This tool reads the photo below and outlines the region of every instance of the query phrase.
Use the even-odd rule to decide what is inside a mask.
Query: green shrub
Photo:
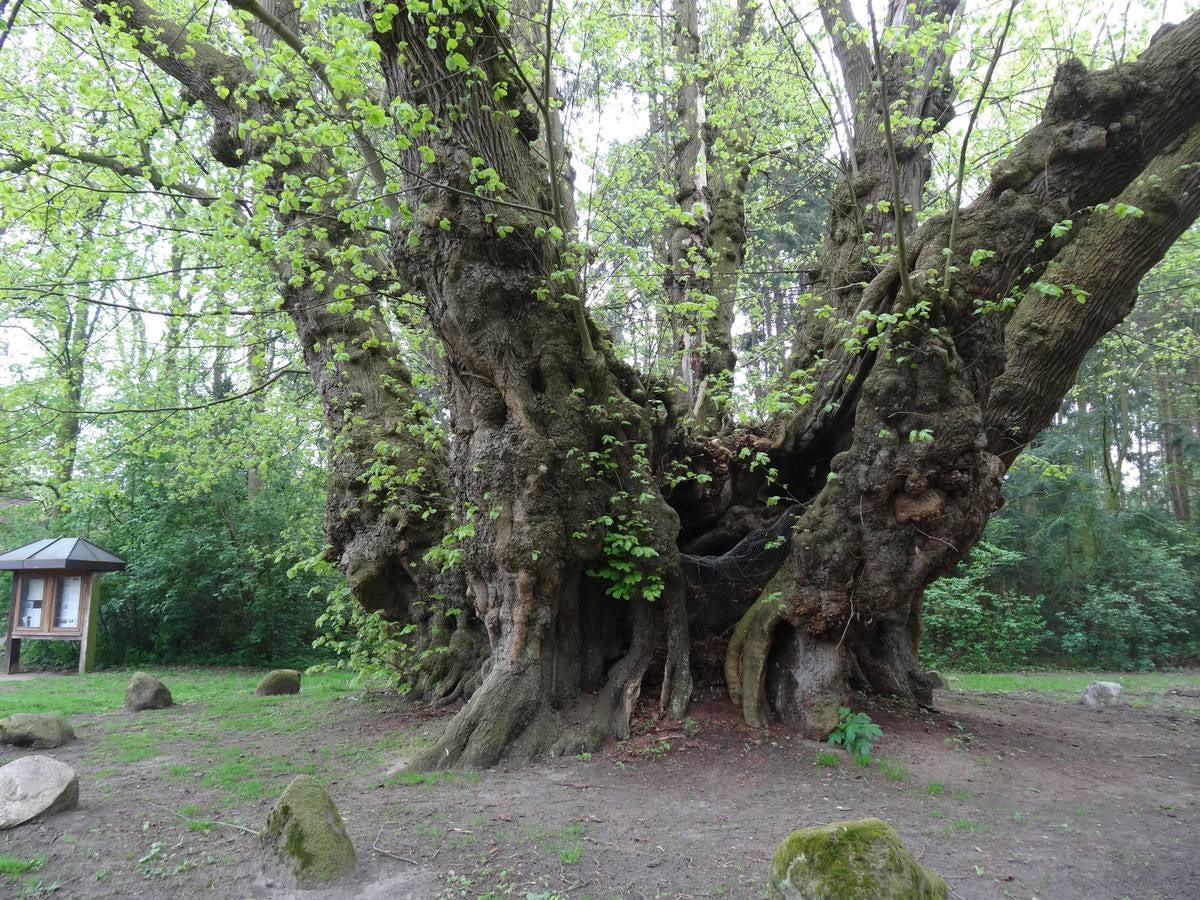
[[[1023,595],[1010,590],[992,591],[987,584],[998,572],[1021,562],[1022,555],[981,541],[955,575],[938,580],[926,589],[924,601],[922,660],[928,667],[979,670],[1011,669],[1028,665],[1036,659],[1048,636],[1042,612],[1043,598]]]

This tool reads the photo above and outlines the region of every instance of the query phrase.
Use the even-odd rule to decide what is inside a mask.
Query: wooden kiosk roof
[[[32,570],[71,571],[122,571],[128,566],[125,561],[82,538],[46,538],[28,544],[0,555],[0,571]]]

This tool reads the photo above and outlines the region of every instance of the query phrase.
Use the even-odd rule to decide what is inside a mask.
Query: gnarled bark
[[[624,736],[648,666],[665,649],[661,707],[681,716],[691,692],[686,602],[677,542],[681,523],[657,481],[669,461],[698,446],[679,443],[671,394],[656,391],[626,367],[584,313],[546,60],[524,68],[490,4],[447,12],[363,5],[385,83],[378,110],[414,112],[419,132],[393,119],[392,157],[376,149],[363,119],[345,137],[383,207],[354,228],[316,201],[286,212],[277,199],[283,185],[326,180],[339,154],[314,145],[308,154],[277,152],[272,127],[286,132],[294,106],[316,92],[347,121],[356,115],[288,21],[253,0],[236,1],[313,75],[272,92],[243,89],[252,77],[239,56],[218,50],[140,0],[80,2],[129,33],[144,56],[181,84],[213,117],[212,157],[230,166],[259,161],[274,167],[262,201],[272,204],[284,251],[275,256],[286,302],[335,439],[328,537],[361,603],[420,624],[429,641],[451,649],[424,682],[429,695],[472,696],[415,766],[489,765],[505,754],[532,756],[590,747],[607,736]],[[873,320],[869,344],[821,333],[800,348],[824,363],[812,403],[768,437],[742,433],[740,448],[766,453],[803,505],[786,559],[733,632],[725,662],[729,689],[749,722],[766,726],[777,713],[814,734],[824,731],[846,685],[854,684],[923,702],[931,689],[916,662],[922,589],[963,557],[998,504],[1004,467],[1044,424],[1088,346],[1124,315],[1140,277],[1199,212],[1200,15],[1163,34],[1132,64],[1093,74],[1072,63],[1061,70],[1041,121],[996,170],[990,189],[960,214],[952,260],[960,271],[943,286],[949,220],[931,219],[886,266],[869,248],[915,208],[928,165],[919,135],[864,145],[894,97],[873,107],[872,67],[881,84],[900,84],[910,61],[896,54],[874,61],[858,42],[836,42],[856,104],[853,167],[823,255],[824,286],[840,312]],[[443,354],[451,431],[448,450],[403,365],[381,299],[397,283],[419,294]],[[702,442],[712,471],[723,469],[719,499],[678,490],[680,508],[713,500],[710,549],[732,541],[762,512],[735,501],[767,490],[721,443]],[[936,121],[946,97],[935,53],[924,81],[900,100]],[[424,600],[458,580],[474,615],[430,611]],[[1017,308],[980,317],[975,304],[1010,297]],[[458,560],[452,575],[425,559],[431,547]],[[346,207],[359,204],[358,178],[342,170]],[[914,10],[943,22],[956,7],[930,2]],[[972,248],[993,252],[981,266],[964,259]],[[1070,216],[1069,233],[1049,238],[1051,225]],[[1145,210],[1143,216],[1114,216],[1118,204]],[[706,541],[691,524],[685,540]]]
[[[478,691],[416,766],[489,765],[505,753],[531,755],[589,745],[610,734],[623,735],[653,649],[665,634],[673,635],[664,705],[681,715],[690,692],[686,626],[675,542],[679,520],[652,484],[649,467],[658,438],[644,387],[611,354],[582,314],[570,250],[548,230],[562,220],[554,179],[530,148],[531,135],[484,111],[493,101],[492,85],[513,78],[502,35],[488,13],[464,15],[464,22],[481,32],[468,51],[479,79],[446,81],[443,51],[428,49],[421,27],[397,20],[394,31],[375,34],[384,52],[387,83],[394,96],[428,109],[440,130],[429,142],[433,158],[413,181],[420,190],[409,237],[397,255],[397,268],[426,297],[431,325],[444,347],[453,422],[452,484],[457,503],[471,518],[473,533],[463,539],[462,569],[469,596],[491,642],[490,666]],[[661,582],[661,596],[652,605],[639,585],[628,601],[605,595],[606,580],[590,575],[624,552],[606,538],[622,530],[656,555],[617,560],[636,563],[644,585]],[[487,160],[506,187],[493,203],[471,196],[472,159]],[[506,102],[542,107],[538,86],[527,84]]]
[[[964,260],[947,293],[936,283],[947,235],[947,219],[930,220],[915,236],[911,271],[913,302],[906,299],[894,266],[877,275],[864,293],[862,307],[896,314],[900,322],[884,330],[881,350],[859,368],[860,391],[839,415],[854,415],[851,444],[831,459],[831,481],[800,520],[788,559],[736,629],[725,663],[731,695],[751,724],[766,725],[772,716],[767,697],[800,699],[777,708],[808,731],[827,727],[838,673],[881,692],[926,702],[930,689],[916,662],[921,591],[965,555],[1000,500],[1000,479],[1008,465],[1047,422],[1065,394],[1086,351],[1129,312],[1141,277],[1200,213],[1200,144],[1195,136],[1200,113],[1185,97],[1200,86],[1200,17],[1161,34],[1136,63],[1093,74],[1072,63],[1061,70],[1041,121],[997,168],[990,191],[961,213],[959,248],[995,248],[986,264],[973,268]],[[817,660],[839,651],[845,659],[806,667],[796,656],[795,640],[769,664],[778,635],[789,626],[804,633],[799,642]],[[1016,300],[1016,311],[980,315],[972,301],[1008,297]],[[1050,241],[1050,226],[1069,216],[1076,222],[1068,235]]]

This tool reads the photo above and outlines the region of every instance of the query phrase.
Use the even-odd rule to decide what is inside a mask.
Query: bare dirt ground
[[[839,751],[836,769],[815,764],[821,746],[786,732],[754,733],[721,701],[698,704],[685,728],[642,722],[642,735],[589,757],[475,772],[415,776],[402,770],[404,759],[433,736],[439,722],[414,715],[395,702],[342,690],[274,699],[248,697],[249,677],[235,688],[237,703],[186,699],[172,709],[133,716],[116,711],[73,716],[80,740],[48,753],[74,766],[81,776],[80,808],[0,834],[0,856],[45,859],[36,873],[0,877],[0,895],[74,897],[639,898],[762,897],[773,847],[794,827],[876,815],[892,823],[924,864],[945,875],[955,898],[1197,898],[1200,892],[1200,690],[1184,690],[1094,713],[1064,697],[939,691],[936,711],[906,712],[865,704],[885,732],[869,769],[858,769]],[[259,829],[274,799],[297,770],[315,774],[327,784],[343,814],[360,856],[354,876],[332,890],[300,894],[285,890],[259,873],[254,836],[231,825]],[[12,712],[23,685],[0,685],[0,705]],[[0,765],[23,754],[5,747]]]

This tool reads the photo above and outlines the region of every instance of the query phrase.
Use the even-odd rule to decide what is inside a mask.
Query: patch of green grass
[[[406,770],[402,770],[388,779],[387,784],[392,785],[414,786],[426,783],[426,776],[422,773]]]
[[[909,774],[900,762],[893,757],[887,756],[881,756],[878,761],[878,770],[888,779],[897,783],[902,782],[908,778]]]
[[[834,768],[838,767],[838,759],[835,753],[827,751],[818,752],[815,760],[815,764],[823,767]]]
[[[241,757],[218,762],[203,776],[201,783],[206,787],[214,787],[223,789],[227,799],[233,802],[250,802],[265,798],[269,793],[259,773],[267,766],[269,761],[252,755],[246,755]]]
[[[424,773],[407,770],[402,770],[389,778],[386,784],[393,786],[399,785],[408,786],[416,786],[420,785],[433,786],[440,784],[450,785],[464,783],[472,785],[480,783],[483,777],[482,773],[476,770],[456,771],[437,771]]]
[[[297,762],[287,757],[278,757],[267,761],[263,767],[264,771],[269,774],[294,776],[303,774],[316,776],[321,767],[315,760],[306,758],[303,762]]]
[[[1076,672],[1054,671],[1050,672],[982,673],[954,672],[957,681],[952,682],[952,687],[957,690],[1004,693],[1026,691],[1056,693],[1079,693],[1093,681],[1118,681],[1126,694],[1164,694],[1171,689],[1200,687],[1200,674],[1193,672],[1117,673],[1107,672]]]
[[[196,769],[195,765],[188,763],[172,763],[167,766],[165,770],[169,778],[176,779],[182,779],[190,777],[196,773]]]
[[[545,852],[557,856],[564,864],[576,864],[582,858],[583,848],[582,843],[585,829],[583,823],[571,823],[557,827],[551,827],[536,825],[523,827],[518,834],[518,840],[523,843],[536,844]]]
[[[14,877],[40,869],[46,862],[46,856],[38,856],[28,860],[2,853],[0,857],[0,875]]]
[[[347,672],[332,672],[304,676],[301,693],[293,696],[255,698],[252,690],[267,670],[222,670],[176,667],[155,667],[147,671],[165,682],[171,691],[176,704],[207,703],[209,710],[252,728],[251,720],[268,721],[284,730],[299,730],[314,724],[313,713],[332,697],[357,691],[350,683],[354,675]],[[122,707],[125,691],[134,669],[92,672],[86,676],[68,675],[44,675],[0,685],[0,718],[15,712],[58,712],[70,717],[111,711]],[[140,716],[163,718],[162,712],[146,712]]]
[[[20,893],[16,896],[23,898],[32,898],[49,897],[56,893],[61,885],[56,881],[47,883],[37,876],[29,876],[22,881]]]
[[[577,864],[582,857],[582,846],[577,844],[567,847],[559,848],[558,855],[562,862],[569,865]]]
[[[169,736],[157,732],[152,728],[144,728],[136,730],[110,732],[98,745],[95,754],[108,761],[113,761],[127,764],[145,761],[162,755]]]
[[[226,796],[235,798],[243,802],[253,802],[267,798],[271,793],[260,778],[252,778],[241,782],[227,789]]]
[[[976,820],[969,818],[960,818],[950,822],[940,830],[940,833],[948,836],[958,834],[979,834],[986,831],[986,826]]]
[[[926,792],[928,796],[934,797],[943,795],[944,791],[944,782],[938,780],[934,780],[926,783]]]

